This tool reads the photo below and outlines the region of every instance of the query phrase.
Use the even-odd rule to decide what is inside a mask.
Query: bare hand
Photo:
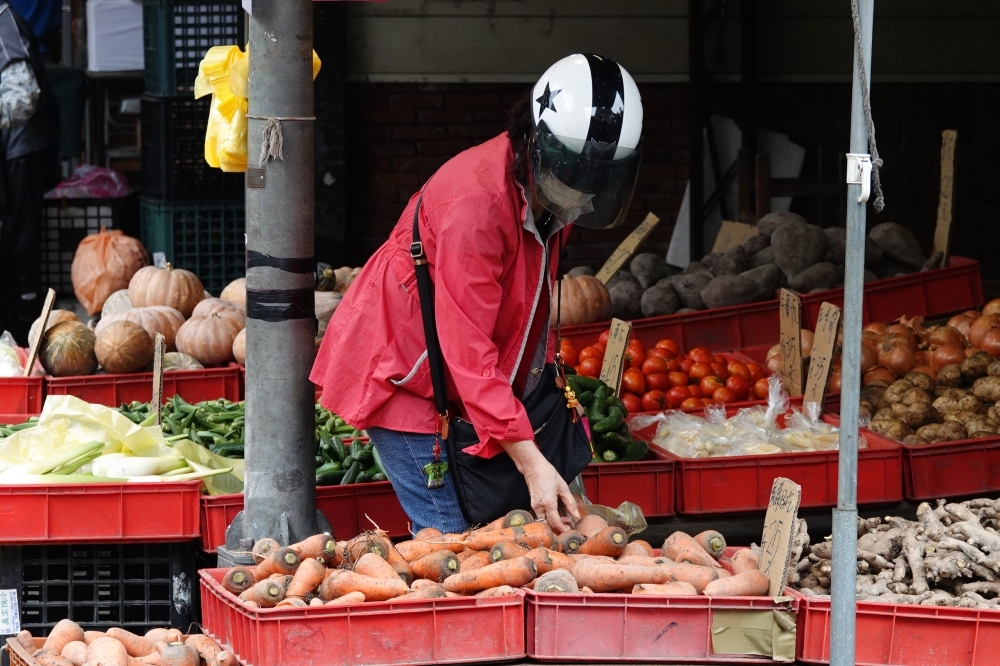
[[[561,501],[566,510],[575,520],[579,520],[579,513],[576,502],[567,484],[551,464],[539,453],[536,457],[526,464],[522,470],[530,493],[532,508],[539,520],[545,520],[556,534],[560,534],[570,529],[570,520],[561,516],[559,512],[559,502]]]

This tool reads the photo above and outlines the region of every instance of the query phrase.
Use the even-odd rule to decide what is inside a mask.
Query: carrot
[[[509,585],[503,585],[496,587],[487,589],[476,594],[477,597],[488,598],[495,598],[513,596],[517,596],[517,591]]]
[[[578,554],[569,554],[566,556],[575,562],[578,562],[584,560],[593,560],[616,561],[612,558],[607,556],[589,555],[582,554],[576,553]]]
[[[252,572],[249,568],[241,566],[234,566],[225,575],[222,582],[222,586],[233,595],[238,596],[247,589],[253,586],[257,581],[254,577]],[[166,637],[169,630],[165,629],[154,629],[147,633],[146,637],[155,642],[155,640],[161,640]],[[157,632],[154,638],[149,636],[152,632]]]
[[[285,596],[300,598],[313,593],[323,580],[327,572],[326,568],[320,559],[309,558],[301,562],[286,590]]]
[[[502,517],[498,518],[483,526],[476,529],[471,530],[469,534],[475,534],[480,532],[493,531],[505,528],[504,523],[506,519],[506,515]]]
[[[310,559],[321,559],[325,565],[330,565],[337,556],[336,542],[330,534],[324,533],[317,534],[290,546],[289,547],[298,555],[301,560]]]
[[[35,644],[33,637],[29,631],[25,630],[21,630],[16,636],[16,640],[21,647],[25,649],[28,653],[30,655],[38,649]]]
[[[157,651],[143,657],[137,658],[129,658],[129,666],[161,666],[162,657],[160,652]]]
[[[365,553],[354,566],[353,571],[356,573],[377,578],[400,579],[394,568],[385,560],[374,553]]]
[[[678,563],[685,562],[700,566],[719,567],[718,562],[690,536],[684,532],[676,531],[666,538],[661,549],[662,555]]]
[[[129,656],[134,657],[141,657],[149,654],[155,651],[154,643],[143,636],[139,636],[121,628],[110,628],[107,632],[108,637],[114,638],[124,645]]]
[[[84,640],[84,631],[78,624],[68,619],[61,619],[55,626],[44,642],[42,649],[49,650],[58,655],[66,644],[73,641],[80,641]]]
[[[455,555],[458,559],[460,564],[473,555],[478,551],[474,551],[470,549],[466,549]]]
[[[622,554],[627,546],[627,535],[620,527],[606,527],[581,545],[579,551],[580,554],[594,555],[602,555],[612,557],[616,557]]]
[[[224,650],[216,654],[215,661],[215,666],[239,666],[239,662],[231,652]]]
[[[290,607],[304,607],[308,605],[302,598],[296,597],[290,598],[286,597],[280,601],[275,605],[275,608]]]
[[[695,565],[686,562],[670,566],[663,567],[670,571],[674,581],[687,582],[696,588],[700,594],[707,586],[720,578],[719,573],[720,569]]]
[[[589,539],[608,526],[607,521],[599,515],[589,514],[582,517],[573,528],[585,537]]]
[[[636,540],[628,543],[621,556],[627,556],[634,555],[639,556],[654,557],[654,551],[650,544],[643,540]]]
[[[436,528],[432,527],[427,527],[422,529],[413,535],[413,540],[430,541],[436,540],[439,537],[443,536],[442,532]]]
[[[83,642],[88,645],[92,644],[96,639],[101,638],[106,636],[106,632],[92,631],[85,631],[83,635]]]
[[[392,600],[394,601],[422,599],[434,599],[446,597],[447,592],[442,586],[433,586],[431,587],[424,587],[420,589],[411,591]]]
[[[200,656],[207,664],[211,664],[217,654],[223,650],[213,639],[203,634],[191,634],[183,643],[197,651]]]
[[[529,552],[529,549],[522,545],[512,542],[504,541],[496,544],[490,549],[490,559],[493,562],[524,556]]]
[[[265,608],[274,607],[285,595],[285,585],[278,581],[266,579],[256,583],[249,593],[249,598]]]
[[[86,662],[103,666],[128,666],[128,655],[125,647],[119,640],[106,636],[98,638],[88,645],[87,651],[85,656]]]
[[[295,571],[299,564],[300,560],[297,554],[292,550],[288,548],[281,548],[271,552],[269,556],[259,563],[253,571],[253,576],[258,582],[268,578],[274,574],[290,575]]]
[[[410,586],[411,590],[417,590],[422,589],[428,587],[442,587],[439,583],[431,580],[423,579],[416,579]]]
[[[395,548],[392,548],[386,556],[386,560],[404,583],[411,584],[414,578],[412,571],[409,564],[399,553]]]
[[[590,595],[594,594],[593,590],[586,586],[584,586],[580,588],[580,593],[583,594]]]
[[[460,572],[472,571],[492,563],[492,560],[489,551],[474,551],[475,555],[468,558],[460,564]]]
[[[688,583],[680,581],[675,581],[663,584],[639,584],[635,585],[631,592],[632,594],[666,596],[697,596],[698,592],[696,588]]]
[[[460,564],[455,554],[449,551],[438,551],[418,559],[411,563],[411,568],[415,577],[441,582],[446,578],[459,572]]]
[[[170,644],[162,650],[160,662],[161,666],[199,666],[200,662],[200,658],[197,650],[189,645],[177,642]]]
[[[395,545],[396,549],[406,562],[410,563],[433,552],[445,550],[457,553],[466,549],[465,543],[455,535],[442,535],[431,540],[415,540],[401,542]]]
[[[154,643],[162,641],[163,643],[177,642],[182,642],[182,636],[179,630],[167,628],[153,628],[146,632],[145,637]],[[240,568],[245,572],[250,570],[246,567],[233,567],[230,571],[231,572]],[[243,591],[237,592],[229,591],[237,596]],[[225,587],[225,578],[223,584]]]
[[[323,600],[318,597],[313,597],[309,602],[308,606],[320,606],[324,605],[324,604]]]
[[[703,593],[707,596],[762,596],[767,595],[769,588],[769,581],[766,575],[758,569],[749,569],[730,577],[713,581],[704,588]]]
[[[757,557],[750,548],[738,550],[730,560],[733,568],[733,573],[737,575],[749,570],[759,570],[759,561]]]
[[[364,593],[359,591],[354,591],[332,600],[326,601],[324,605],[346,605],[358,603],[363,603],[366,599]]]
[[[88,646],[81,641],[71,641],[65,645],[60,655],[75,666],[81,666],[85,663]]]
[[[320,596],[326,601],[332,600],[354,591],[362,591],[367,601],[384,601],[407,593],[409,589],[401,579],[376,578],[349,571],[339,570],[328,576],[320,586]]]
[[[572,573],[564,569],[557,569],[544,574],[534,581],[534,590],[538,592],[551,593],[577,593],[579,590],[577,582]]]
[[[595,592],[607,592],[625,588],[632,589],[637,583],[666,583],[673,580],[671,570],[666,567],[650,567],[620,564],[612,560],[604,560],[592,558],[578,560],[573,568],[572,573],[578,584],[587,586]]]
[[[35,662],[42,666],[74,666],[73,663],[63,657],[54,651],[42,648],[38,650],[32,655]]]
[[[245,600],[244,602],[244,606],[248,608],[261,608],[260,604],[256,603],[258,602],[251,600]]]
[[[389,540],[377,533],[373,532],[365,532],[355,537],[348,542],[345,549],[343,560],[352,563],[356,562],[366,553],[373,553],[385,559],[393,546]]]
[[[552,548],[567,554],[578,552],[580,547],[587,539],[576,530],[570,530],[556,537],[556,542]]]
[[[446,590],[463,594],[472,594],[483,590],[502,585],[509,585],[513,587],[519,587],[531,581],[538,575],[533,561],[525,557],[521,557],[487,565],[476,570],[459,573],[446,579],[443,584]]]
[[[529,512],[521,509],[516,509],[509,512],[504,517],[501,522],[502,528],[515,527],[521,527],[535,521],[535,517]]]
[[[710,556],[717,560],[721,557],[726,548],[726,541],[722,534],[714,530],[706,530],[692,537],[694,541],[700,545]]]
[[[571,570],[575,562],[568,556],[562,553],[551,550],[547,550],[547,553],[552,563],[552,569],[564,569]]]
[[[474,550],[488,550],[501,541],[512,541],[530,548],[541,546],[548,548],[552,546],[554,539],[554,535],[548,525],[543,522],[534,522],[521,527],[513,527],[470,535],[464,542],[465,546]]]
[[[535,564],[537,573],[540,575],[547,573],[554,568],[552,560],[548,549],[539,547],[526,552],[524,556],[532,560]]]
[[[255,543],[251,552],[256,564],[258,564],[264,560],[275,551],[280,549],[280,545],[274,538],[262,538]]]

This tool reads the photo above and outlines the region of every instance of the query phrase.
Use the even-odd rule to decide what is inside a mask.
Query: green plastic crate
[[[162,252],[173,266],[191,271],[198,275],[206,290],[217,296],[229,282],[245,275],[245,205],[243,200],[219,201],[160,201],[143,197],[140,204],[142,240],[150,253]]]
[[[245,46],[244,29],[244,14],[239,0],[143,0],[144,77],[146,94],[160,96],[191,95],[200,62],[211,46],[232,45]]]

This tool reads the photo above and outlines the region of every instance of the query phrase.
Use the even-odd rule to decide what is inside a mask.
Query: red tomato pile
[[[653,348],[647,351],[641,342],[632,338],[626,350],[626,366],[622,380],[622,399],[629,413],[670,409],[699,410],[710,404],[766,399],[768,393],[767,370],[759,364],[731,360],[700,347],[692,349],[685,355],[681,354],[676,343],[669,339],[659,340]],[[569,339],[560,339],[560,353],[565,364],[573,367],[579,375],[598,377],[602,368],[609,332],[605,330],[597,343],[578,351]]]

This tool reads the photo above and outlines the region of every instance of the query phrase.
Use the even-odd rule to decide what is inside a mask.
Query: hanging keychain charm
[[[427,478],[427,488],[431,489],[435,489],[444,487],[444,476],[448,469],[448,464],[440,459],[442,435],[445,439],[448,435],[448,413],[443,415],[439,415],[437,425],[433,450],[434,457],[434,461],[424,466],[422,471]]]

